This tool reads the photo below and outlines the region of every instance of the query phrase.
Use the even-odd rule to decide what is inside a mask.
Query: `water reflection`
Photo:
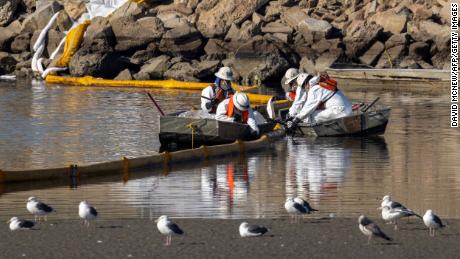
[[[353,150],[357,156],[363,152],[355,152],[361,150],[365,150],[367,155],[372,154],[372,157],[377,158],[384,163],[389,158],[384,138],[378,137],[374,138],[300,138],[295,140],[291,138],[286,144],[287,148],[286,181],[286,197],[299,196],[307,198],[315,204],[319,204],[322,198],[330,199],[337,196],[337,190],[345,179],[346,174],[351,170]]]
[[[372,100],[379,95],[382,103],[393,107],[391,118],[384,138],[349,138],[285,139],[276,143],[263,152],[250,154],[245,157],[225,157],[218,160],[197,162],[193,165],[174,165],[168,170],[154,168],[94,179],[78,179],[72,184],[68,179],[54,182],[0,185],[0,216],[5,219],[12,216],[29,216],[24,208],[27,197],[36,196],[53,205],[60,211],[54,217],[66,219],[76,218],[75,209],[80,200],[89,200],[101,213],[101,218],[153,218],[163,214],[179,217],[243,218],[280,217],[286,215],[283,206],[286,196],[302,196],[309,199],[323,214],[334,213],[340,216],[355,216],[362,213],[379,216],[375,209],[384,194],[388,194],[420,213],[429,207],[445,218],[460,218],[460,172],[458,168],[458,149],[460,145],[460,131],[449,128],[449,95],[420,95],[408,93],[377,91],[347,91],[353,100]],[[131,90],[94,88],[48,87],[31,86],[0,87],[0,167],[43,167],[61,163],[68,166],[66,159],[74,163],[112,159],[120,159],[121,155],[144,155],[155,150],[158,141],[153,133],[158,130],[157,114],[142,90]],[[200,93],[154,93],[166,111],[174,111],[193,104]]]

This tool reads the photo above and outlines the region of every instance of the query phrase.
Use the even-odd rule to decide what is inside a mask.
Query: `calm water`
[[[64,182],[13,184],[0,186],[0,216],[2,220],[14,216],[29,217],[25,208],[25,200],[30,196],[36,196],[53,205],[58,211],[54,218],[75,219],[78,202],[85,199],[98,208],[102,218],[147,218],[165,214],[177,217],[241,218],[285,217],[283,205],[286,196],[297,195],[305,197],[326,216],[331,213],[346,217],[365,213],[378,216],[379,199],[386,194],[392,194],[395,199],[420,212],[430,208],[443,217],[460,218],[460,171],[459,166],[460,130],[449,128],[449,95],[372,91],[366,92],[349,90],[347,94],[354,100],[371,100],[379,95],[382,103],[393,107],[391,118],[385,136],[376,138],[321,138],[315,139],[287,138],[276,143],[266,151],[195,164],[186,168],[173,168],[169,173],[150,170],[132,173],[129,179],[120,176],[83,180],[75,188]],[[142,89],[91,88],[48,86],[40,84],[0,83],[0,169],[37,168],[118,159],[122,156],[135,156],[155,153],[158,149],[158,114]],[[166,112],[198,107],[198,92],[151,91]]]

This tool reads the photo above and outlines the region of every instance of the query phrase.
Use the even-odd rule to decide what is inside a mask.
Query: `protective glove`
[[[205,104],[206,108],[206,109],[210,110],[208,109],[212,109],[212,107],[216,104],[216,100],[214,99],[210,101]]]
[[[296,117],[293,118],[293,119],[287,122],[287,129],[291,131],[293,131],[297,126],[300,121],[300,119]]]
[[[259,130],[257,130],[251,129],[250,132],[251,136],[254,137],[255,137],[259,136],[259,132],[260,134]]]
[[[234,122],[242,122],[242,116],[240,114],[236,113],[234,115]]]
[[[293,120],[294,120],[295,116],[291,116],[288,114],[284,122],[287,123]]]

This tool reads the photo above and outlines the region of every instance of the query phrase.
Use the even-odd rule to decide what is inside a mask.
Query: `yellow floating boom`
[[[52,75],[48,75],[46,78],[46,82],[52,84],[76,85],[81,86],[93,86],[116,87],[152,88],[178,89],[193,90],[201,90],[210,85],[210,83],[196,82],[185,82],[173,80],[114,80],[95,78],[91,76],[77,77],[67,77]],[[252,103],[267,103],[271,96],[265,95],[247,93]],[[254,86],[242,86],[232,83],[232,86],[235,90],[245,92],[258,87]]]

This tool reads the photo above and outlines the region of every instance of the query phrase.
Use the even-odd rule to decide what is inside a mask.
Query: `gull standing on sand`
[[[291,216],[290,221],[290,223],[297,222],[298,220],[297,216],[300,215],[309,214],[313,211],[318,211],[314,209],[306,202],[306,201],[299,197],[294,198],[292,197],[288,197],[285,202],[284,206],[286,210],[290,215]]]
[[[307,201],[300,197],[296,197],[295,199],[294,197],[294,202],[295,202],[303,206],[306,210],[307,211],[306,214],[310,214],[312,212],[317,211],[319,211],[311,207],[309,203]]]
[[[398,228],[397,222],[400,218],[413,216],[414,215],[421,218],[421,217],[413,212],[413,211],[405,209],[401,207],[391,208],[388,206],[384,206],[380,208],[382,211],[381,215],[383,220],[388,223],[393,223],[394,225],[394,230],[397,230]]]
[[[25,220],[20,219],[16,217],[12,217],[7,223],[9,223],[9,227],[11,231],[22,230],[29,230],[33,228],[35,224],[33,221]]]
[[[361,215],[358,220],[359,224],[359,228],[360,230],[364,235],[368,236],[368,243],[369,245],[372,238],[372,236],[376,236],[382,238],[386,240],[391,241],[392,239],[385,234],[379,227],[368,218],[366,216],[362,215]]]
[[[47,220],[47,214],[48,214],[55,211],[53,208],[42,202],[38,199],[35,197],[29,197],[28,200],[26,207],[29,212],[35,216],[35,221],[37,221],[37,217],[39,222],[41,218],[43,215],[46,222]]]
[[[385,195],[382,199],[381,205],[382,206],[377,209],[381,209],[385,206],[387,206],[391,208],[391,209],[395,209],[398,208],[404,210],[408,212],[412,212],[412,214],[408,214],[405,216],[404,217],[416,216],[420,218],[421,219],[422,217],[406,207],[400,203],[392,200],[390,196],[391,195]]]
[[[166,235],[166,241],[164,245],[168,246],[172,244],[171,243],[172,234],[180,235],[184,234],[184,230],[180,229],[178,225],[170,221],[168,217],[166,215],[162,215],[156,220],[154,221],[157,223],[157,227],[159,231],[162,235]]]
[[[98,214],[98,213],[94,207],[90,206],[90,204],[86,201],[81,201],[79,205],[79,209],[78,213],[80,218],[84,219],[84,224],[89,227],[90,223],[91,220],[95,220],[97,218]]]
[[[439,228],[444,228],[445,226],[442,222],[440,218],[437,215],[436,216],[430,208],[429,210],[427,210],[423,217],[424,224],[429,228],[429,230],[430,236],[434,237],[435,235],[435,230]]]
[[[263,235],[269,231],[269,229],[263,226],[254,225],[250,225],[246,222],[244,222],[240,224],[239,228],[239,232],[241,237],[254,237]]]

